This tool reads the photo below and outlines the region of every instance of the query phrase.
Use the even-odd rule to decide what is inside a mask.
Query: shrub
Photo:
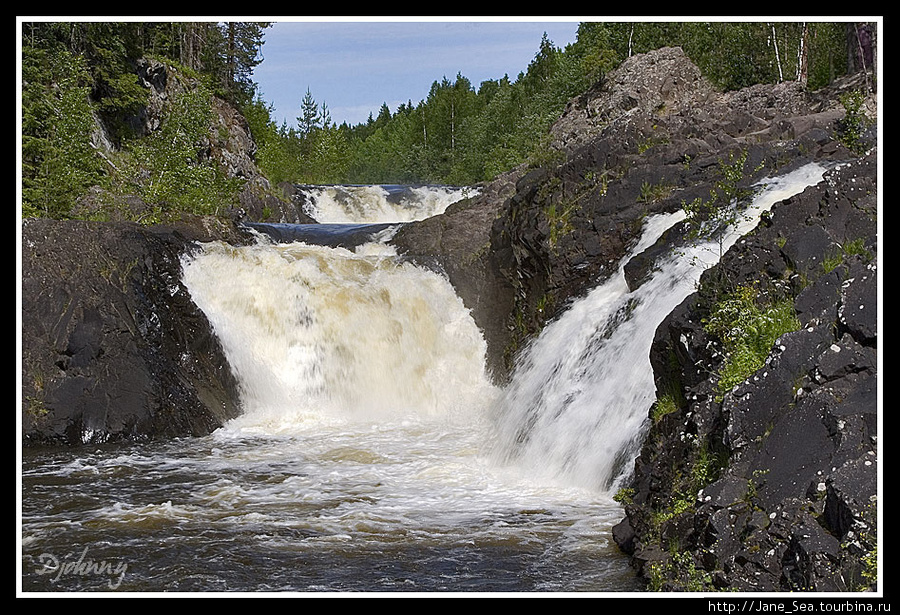
[[[792,301],[787,300],[759,306],[755,289],[743,286],[720,302],[714,309],[705,326],[707,332],[717,337],[722,344],[726,357],[719,374],[719,392],[722,396],[763,366],[774,342],[782,335],[800,328],[800,324],[795,314]]]
[[[864,95],[858,91],[852,91],[843,95],[840,100],[845,110],[845,116],[837,122],[836,130],[838,140],[856,153],[862,153],[865,148],[865,143],[862,136],[871,123],[862,110]]]
[[[211,94],[207,88],[200,86],[181,94],[174,102],[160,129],[147,137],[133,141],[127,149],[132,161],[123,174],[124,180],[148,203],[154,207],[158,218],[147,221],[156,222],[178,212],[188,212],[200,214],[216,214],[223,207],[236,200],[240,182],[226,177],[215,161],[208,158],[206,154],[212,117]]]

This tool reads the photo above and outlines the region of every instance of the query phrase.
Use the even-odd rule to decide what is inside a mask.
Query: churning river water
[[[23,450],[22,475],[20,584],[24,592],[632,592],[642,588],[610,532],[624,514],[612,497],[631,465],[654,393],[648,358],[649,342],[662,317],[691,292],[706,262],[680,254],[635,294],[616,276],[576,303],[532,345],[508,388],[495,387],[485,371],[485,344],[478,328],[448,282],[438,274],[398,261],[388,241],[370,241],[350,250],[302,242],[274,243],[261,236],[258,244],[240,248],[213,242],[183,262],[184,284],[213,325],[240,384],[242,414],[209,436],[146,444],[92,446],[83,450]],[[381,223],[389,219],[378,191],[368,186],[366,198],[377,200],[378,218],[359,217],[369,206],[344,196],[319,205],[319,222]],[[766,186],[755,204],[761,210],[822,177],[818,166]],[[649,219],[638,252],[681,218],[676,215]],[[423,216],[438,213],[461,194],[430,191]],[[341,209],[328,219],[326,207]]]

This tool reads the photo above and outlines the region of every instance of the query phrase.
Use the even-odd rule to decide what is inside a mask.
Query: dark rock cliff
[[[651,357],[660,393],[678,389],[678,406],[652,423],[636,464],[626,503],[627,518],[616,529],[616,540],[657,588],[754,591],[854,591],[870,587],[866,557],[874,551],[876,535],[878,406],[877,389],[877,259],[876,159],[872,154],[830,171],[823,182],[773,207],[772,216],[725,255],[718,267],[706,272],[697,293],[676,308],[658,330]],[[705,326],[712,307],[733,288],[751,288],[762,297],[788,299],[798,317],[799,329],[782,335],[773,346],[764,366],[723,396],[715,385],[724,360],[720,342]]]
[[[397,242],[412,258],[444,269],[486,333],[494,375],[502,383],[513,368],[518,350],[569,304],[609,276],[638,237],[644,215],[671,211],[720,189],[728,167],[741,161],[735,189],[742,189],[761,178],[780,175],[811,161],[837,167],[821,184],[777,206],[760,227],[726,255],[719,267],[706,273],[702,287],[674,311],[659,330],[651,357],[660,396],[674,393],[678,409],[651,423],[628,488],[622,494],[627,513],[614,538],[655,590],[847,591],[867,588],[866,559],[874,550],[877,461],[876,328],[876,162],[873,154],[861,159],[839,139],[843,92],[865,89],[863,76],[845,80],[825,91],[809,93],[798,83],[766,84],[727,94],[714,91],[679,49],[663,49],[630,59],[593,90],[574,100],[552,130],[553,146],[540,163],[516,169],[485,197],[460,203],[445,215],[405,228]],[[789,299],[802,326],[774,346],[765,368],[722,398],[716,390],[724,353],[704,327],[713,305],[741,286],[752,288],[763,298]],[[636,286],[667,242],[678,241],[678,226],[625,268],[630,285]],[[476,222],[491,220],[490,233]],[[874,146],[872,131],[864,137]]]
[[[191,251],[197,241],[223,240],[241,244],[252,239],[233,222],[242,218],[302,222],[308,220],[261,175],[254,162],[256,148],[245,119],[228,103],[213,97],[211,126],[202,150],[207,158],[215,160],[227,175],[245,181],[238,205],[223,218],[184,216],[180,222],[164,226],[146,226],[114,219],[107,222],[37,219],[24,221],[21,228],[22,274],[22,438],[25,445],[64,445],[207,434],[237,414],[237,395],[230,370],[210,326],[181,283],[181,256]],[[130,120],[136,134],[149,134],[160,126],[170,102],[193,85],[191,79],[154,60],[142,60],[138,67],[138,78],[148,91],[148,104]],[[151,209],[136,196],[118,198],[117,207],[105,212],[126,211],[130,220]],[[90,218],[95,201],[109,201],[99,188],[80,200],[77,213]],[[98,151],[111,153],[114,147],[99,121],[93,143]]]
[[[229,237],[237,243],[243,240],[230,225],[206,219],[169,227],[147,227],[130,223],[100,223],[36,219],[25,221],[22,231],[22,435],[24,444],[77,444],[206,434],[237,414],[235,383],[220,346],[202,312],[195,306],[181,280],[181,256],[190,251],[194,241]]]
[[[551,144],[538,161],[520,167],[487,185],[480,196],[458,203],[443,215],[404,227],[394,242],[406,256],[445,271],[488,338],[489,362],[498,382],[505,382],[519,349],[570,303],[612,274],[639,234],[644,216],[676,210],[696,198],[706,198],[723,178],[722,167],[736,157],[743,156],[740,187],[814,160],[836,161],[855,157],[835,137],[835,124],[845,113],[838,100],[840,90],[810,94],[799,83],[785,83],[726,93],[716,92],[679,48],[666,48],[631,58],[593,89],[572,101],[551,131]],[[853,80],[843,88],[858,87]]]

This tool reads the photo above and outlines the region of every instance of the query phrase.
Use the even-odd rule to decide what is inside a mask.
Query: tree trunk
[[[777,36],[774,23],[771,26],[772,38],[776,61],[778,72],[778,81],[781,82],[783,81],[783,73],[778,44],[777,40]]]
[[[806,84],[808,79],[808,25],[804,22],[802,25],[802,30],[799,43],[798,56],[797,81]]]

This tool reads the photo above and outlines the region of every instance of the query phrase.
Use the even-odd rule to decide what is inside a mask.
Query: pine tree
[[[228,22],[223,25],[223,44],[220,51],[223,57],[224,70],[222,74],[223,86],[230,97],[234,100],[250,100],[255,89],[252,79],[252,71],[262,61],[261,50],[263,43],[264,30],[272,24],[266,22]]]
[[[301,111],[301,115],[296,118],[298,126],[298,131],[301,138],[308,136],[317,128],[321,126],[321,114],[320,116],[318,105],[313,97],[309,88],[308,88],[300,106]]]

